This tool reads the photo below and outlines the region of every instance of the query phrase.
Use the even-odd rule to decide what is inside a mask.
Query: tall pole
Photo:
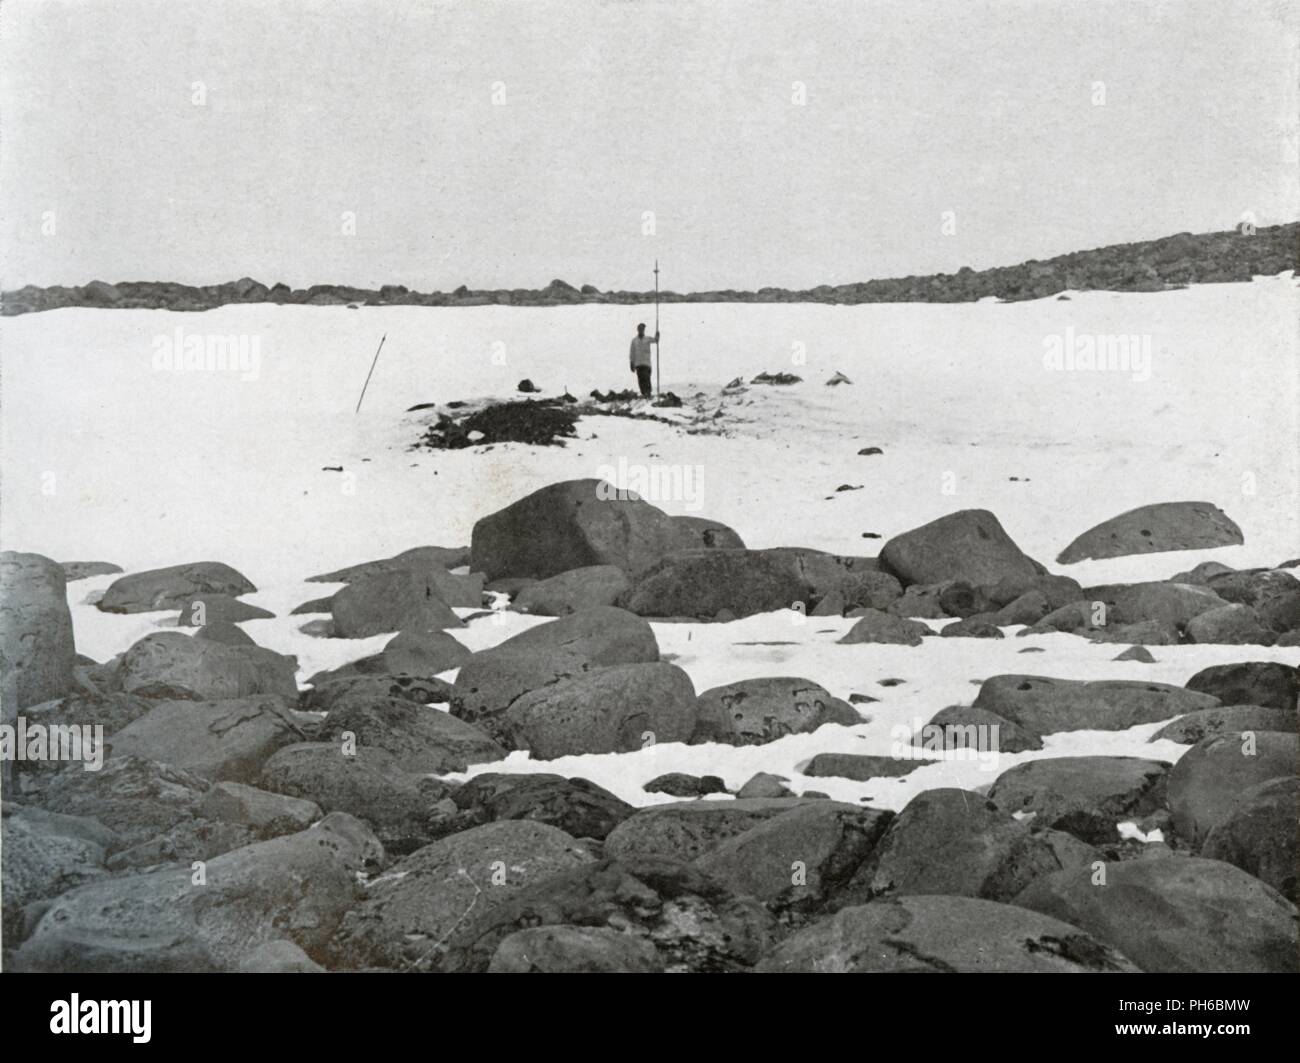
[[[655,348],[656,352],[656,397],[660,396],[660,375],[659,370],[660,348],[660,344],[658,340],[659,332],[659,269],[656,257],[654,270],[655,280],[655,316],[656,338]]]

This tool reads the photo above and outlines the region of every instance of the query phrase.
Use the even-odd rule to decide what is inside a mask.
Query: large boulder
[[[1075,925],[1123,953],[1146,972],[1202,974],[1209,972],[1294,972],[1299,969],[1297,945],[1298,915],[1295,907],[1264,882],[1227,863],[1193,857],[1173,856],[1105,864],[1102,875],[1088,866],[1038,878],[1015,898],[1015,904]]]
[[[361,638],[388,632],[455,628],[464,626],[464,622],[456,616],[444,595],[447,580],[454,579],[444,572],[435,578],[435,569],[429,567],[422,570],[402,569],[361,579],[349,584],[334,596],[331,603],[335,636],[342,638]]]
[[[478,609],[484,605],[485,576],[481,573],[470,573],[464,574],[450,573],[437,566],[430,565],[410,570],[418,581],[432,585],[436,592],[449,606]]]
[[[561,682],[600,670],[605,665],[594,665],[581,654],[559,650],[518,648],[489,650],[475,655],[460,668],[450,696],[450,711],[458,718],[482,728],[495,739],[501,734],[500,723],[505,712],[522,697]]]
[[[453,636],[442,630],[401,631],[386,644],[380,653],[367,656],[336,668],[315,673],[307,679],[308,684],[317,687],[341,679],[351,679],[363,676],[388,676],[405,675],[427,678],[461,666],[471,655],[471,651]]]
[[[226,781],[214,784],[202,797],[197,808],[200,815],[217,822],[246,825],[263,839],[304,830],[322,817],[322,810],[312,801],[269,792],[255,787],[235,782]]]
[[[361,563],[307,578],[307,582],[337,582],[350,583],[361,579],[402,570],[421,569],[432,566],[440,569],[449,570],[469,564],[469,547],[450,548],[431,546],[413,548],[389,558]]]
[[[988,796],[1001,810],[1031,817],[1033,828],[1049,828],[1065,831],[1094,846],[1119,842],[1118,824],[1140,819],[1163,808],[1169,763],[1130,757],[1082,756],[1046,758],[1016,765],[998,777]]]
[[[625,608],[638,615],[656,617],[684,617],[710,621],[722,613],[725,618],[737,619],[761,613],[806,606],[812,596],[811,586],[798,565],[796,555],[772,550],[725,550],[721,549],[675,553],[642,572],[620,601]]]
[[[331,949],[340,965],[353,968],[376,966],[394,969],[424,969],[440,958],[448,938],[471,913],[487,912],[509,900],[530,884],[593,861],[592,855],[569,835],[553,826],[526,820],[503,820],[470,829],[428,844],[393,865],[384,876],[372,883],[363,902],[347,914]]]
[[[766,799],[795,796],[786,784],[790,780],[785,776],[760,771],[753,775],[735,791],[737,799]]]
[[[840,606],[839,612],[861,607],[885,609],[901,596],[903,587],[893,576],[880,570],[878,560],[871,557],[836,555],[808,548],[794,547],[780,547],[762,552],[790,560],[808,589],[809,607],[833,600]]]
[[[387,750],[359,745],[351,754],[338,742],[295,743],[278,750],[263,766],[260,783],[265,790],[312,801],[326,812],[347,812],[369,823],[388,852],[400,854],[415,850],[439,835],[435,825],[448,810],[450,786],[437,780],[401,770]]]
[[[676,798],[703,797],[713,794],[728,792],[724,781],[718,776],[697,776],[680,772],[669,772],[655,777],[643,784],[642,788],[645,793],[662,793]]]
[[[1249,645],[1273,645],[1277,639],[1277,632],[1263,624],[1253,608],[1240,604],[1231,604],[1210,610],[1198,615],[1187,624],[1186,633],[1190,641],[1201,644]]]
[[[1154,620],[1144,622],[1101,627],[1084,633],[1092,642],[1146,646],[1163,645],[1179,645],[1184,641],[1183,634],[1176,625]]]
[[[115,580],[105,591],[97,606],[100,611],[114,613],[136,613],[180,608],[193,599],[212,594],[235,597],[255,591],[256,587],[243,575],[228,565],[217,562],[196,562],[129,574]]]
[[[1166,551],[1202,549],[1242,544],[1244,540],[1240,528],[1212,503],[1192,501],[1150,504],[1122,513],[1084,532],[1066,547],[1057,558],[1058,564],[1069,564],[1088,559],[1099,559]]]
[[[1284,569],[1234,572],[1230,571],[1210,576],[1206,581],[1211,590],[1228,602],[1250,606],[1263,624],[1275,632],[1282,633],[1300,627],[1300,580]]]
[[[1181,631],[1197,616],[1228,604],[1205,586],[1155,581],[1132,584],[1106,585],[1084,589],[1084,598],[1092,611],[1099,601],[1106,609],[1097,612],[1102,618],[1102,626],[1109,627],[1138,624],[1152,621]]]
[[[118,574],[124,571],[122,567],[113,563],[98,561],[72,561],[60,563],[67,582],[72,582],[103,575]]]
[[[605,840],[605,854],[626,861],[651,856],[661,856],[690,861],[711,850],[728,838],[742,833],[768,819],[806,803],[800,798],[744,798],[733,800],[693,800],[657,805],[639,810],[617,826]]]
[[[379,655],[379,666],[374,669],[374,674],[408,674],[420,676],[431,676],[460,666],[470,655],[470,651],[453,636],[441,630],[401,631],[387,642]],[[358,672],[364,673],[367,669],[358,667]]]
[[[1069,602],[1046,614],[1020,632],[1020,636],[1057,632],[1062,632],[1094,637],[1105,630],[1106,614],[1104,603],[1088,601]],[[1172,631],[1170,641],[1178,641],[1178,634]]]
[[[302,692],[299,699],[300,707],[307,711],[333,713],[348,706],[364,708],[372,704],[396,700],[418,705],[442,704],[450,701],[452,685],[438,678],[420,678],[410,675],[367,675],[361,674],[342,677],[319,683],[311,689]]]
[[[256,646],[256,641],[234,623],[229,621],[213,621],[202,626],[194,632],[193,637],[200,640],[217,642],[231,646]]]
[[[852,705],[831,696],[824,688],[807,679],[780,677],[744,680],[705,691],[697,699],[697,718],[691,744],[718,742],[729,745],[760,745],[791,734],[808,733],[830,723],[852,726],[863,721]]]
[[[1006,674],[991,677],[982,683],[973,706],[988,711],[1040,735],[1079,730],[1124,730],[1139,724],[1168,720],[1196,710],[1215,707],[1219,699],[1171,685],[1131,680],[1076,681],[1029,675]]]
[[[223,594],[209,594],[198,596],[183,605],[176,624],[182,627],[202,627],[210,623],[218,622],[237,623],[249,620],[273,618],[274,613]]]
[[[22,939],[23,907],[34,902],[55,897],[105,874],[105,857],[114,840],[114,833],[93,818],[64,815],[6,801],[0,811],[3,844],[0,848],[0,899],[3,903],[3,931],[7,948]]]
[[[519,592],[512,604],[517,611],[539,615],[562,616],[593,606],[613,606],[631,584],[621,568],[611,565],[596,565],[572,570],[530,584]]]
[[[1206,837],[1199,854],[1205,858],[1228,862],[1257,877],[1276,889],[1293,903],[1297,903],[1297,814],[1300,808],[1300,780],[1293,775],[1265,781],[1243,792],[1235,810],[1212,829]]]
[[[1232,732],[1256,731],[1296,732],[1300,729],[1295,711],[1252,705],[1226,705],[1192,712],[1173,721],[1155,733],[1149,741],[1153,742],[1167,740],[1188,745],[1195,745],[1207,737]]]
[[[706,518],[684,515],[669,517],[675,529],[674,543],[677,550],[712,549],[745,549],[745,544],[739,535],[731,528],[717,521]]]
[[[1015,753],[1040,749],[1044,746],[1039,732],[1013,722],[985,709],[972,706],[955,705],[946,707],[934,715],[913,737],[913,744],[935,751],[947,751],[961,749],[986,752]]]
[[[473,655],[460,667],[451,695],[451,711],[460,719],[476,724],[493,734],[496,720],[523,694],[611,665],[656,662],[660,651],[649,623],[621,609],[598,607],[531,628],[488,650]]]
[[[54,774],[42,788],[36,800],[48,811],[69,816],[93,817],[114,833],[115,841],[109,849],[127,848],[168,833],[179,825],[204,819],[197,809],[210,786],[208,781],[184,769],[134,757],[108,758],[100,771],[86,771],[74,766]]]
[[[861,866],[844,894],[853,903],[862,903],[881,896],[935,894],[976,897],[1007,902],[1036,877],[1061,870],[1063,857],[1081,863],[1093,852],[1087,847],[1059,848],[980,794],[959,789],[939,788],[921,792],[906,805],[877,844],[870,858]]]
[[[360,890],[356,875],[382,851],[367,826],[348,816],[332,816],[306,831],[254,844],[211,859],[203,870],[204,882],[197,886],[189,866],[94,881],[65,894],[52,903],[14,958],[14,969],[31,972],[127,973],[237,970],[249,953],[270,941],[288,939],[309,954],[320,955],[346,911],[356,904]]]
[[[181,768],[132,756],[110,758],[100,771],[65,770],[50,778],[33,797],[50,811],[72,816],[92,816],[112,831],[106,866],[113,871],[151,867],[166,863],[188,864],[197,859],[205,860],[256,841],[300,830],[321,815],[317,806],[233,783],[214,783]],[[232,790],[241,795],[237,805],[218,793]]]
[[[534,626],[475,656],[507,651],[524,650],[573,654],[593,667],[615,664],[651,662],[659,660],[659,648],[652,629],[646,621],[623,609],[611,607],[594,607],[555,621]]]
[[[898,578],[904,586],[911,584],[934,584],[949,580],[964,580],[974,585],[995,585],[1007,577],[1034,578],[1042,573],[1034,561],[1024,554],[1005,531],[994,514],[985,510],[963,510],[944,516],[920,527],[897,535],[886,542],[880,553],[880,567]]]
[[[86,690],[75,692],[64,698],[30,707],[23,712],[29,726],[38,723],[48,728],[63,727],[92,728],[90,732],[82,730],[83,735],[97,733],[93,729],[102,726],[104,735],[109,738],[150,711],[159,703],[155,700],[116,692],[99,693]],[[48,767],[57,771],[57,763],[48,763]],[[47,731],[52,737],[55,732]]]
[[[1300,738],[1297,734],[1262,731],[1220,734],[1202,740],[1185,753],[1171,771],[1168,782],[1168,803],[1177,835],[1197,850],[1213,828],[1233,814],[1241,804],[1244,793],[1257,784],[1278,777],[1296,775]]]
[[[506,750],[477,728],[443,711],[398,698],[357,698],[345,700],[331,709],[320,733],[321,740],[341,740],[345,734],[352,734],[359,745],[382,749],[393,755],[393,764],[401,770],[418,774],[442,774],[465,771],[470,764],[500,760],[506,756]]]
[[[591,927],[568,925],[555,925],[518,930],[502,940],[493,954],[487,968],[489,973],[658,973],[664,969],[656,948],[647,941],[611,927]]]
[[[882,777],[896,778],[904,776],[925,765],[926,761],[920,757],[900,757],[843,753],[818,753],[797,769],[801,774],[816,778],[843,778],[863,782]]]
[[[611,927],[655,949],[658,965],[668,972],[732,972],[748,970],[770,948],[777,935],[773,918],[757,899],[734,894],[727,886],[698,868],[673,857],[644,857],[632,860],[606,860],[583,865],[536,882],[500,904],[476,910],[450,937],[447,953],[437,965],[445,972],[488,971],[509,939],[521,930],[553,926]]]
[[[212,781],[256,782],[264,762],[282,746],[304,739],[303,724],[279,697],[263,696],[211,702],[164,701],[114,735],[109,744],[113,757],[136,756],[186,769]]]
[[[1134,972],[1138,969],[1120,953],[1073,926],[1015,906],[961,896],[906,896],[850,907],[789,937],[757,967],[760,972],[853,973],[903,973],[907,972],[1026,973]]]
[[[1004,608],[1028,594],[1039,595],[1051,611],[1083,598],[1083,590],[1078,581],[1066,576],[1036,574],[1032,577],[1022,573],[1004,577],[994,584],[984,588],[984,593],[994,607]]]
[[[620,823],[635,811],[633,807],[603,788],[585,779],[564,777],[548,773],[526,773],[510,774],[486,772],[473,777],[450,795],[458,811],[453,830],[461,830],[499,820],[525,819],[554,826],[577,838],[603,839]]]
[[[1219,699],[1225,705],[1253,705],[1271,707],[1295,712],[1300,702],[1300,669],[1281,662],[1254,661],[1210,666],[1195,673],[1186,683],[1187,689],[1211,695]]]
[[[998,627],[1036,624],[1053,611],[1046,597],[1041,592],[1030,590],[1007,603],[994,612],[986,615],[989,622]]]
[[[868,643],[905,645],[913,647],[920,646],[923,638],[935,634],[925,623],[869,608],[862,611],[852,628],[836,642],[847,645]]]
[[[1208,585],[1210,579],[1217,575],[1236,572],[1230,567],[1219,562],[1207,561],[1199,563],[1191,569],[1176,574],[1169,579],[1170,582],[1179,583],[1188,583]]]
[[[945,626],[941,632],[941,637],[952,638],[1004,638],[1003,634],[991,614],[984,614],[969,617]]]
[[[332,609],[334,595],[329,595],[307,601],[293,608],[288,615],[303,615],[329,613]]]
[[[76,657],[71,616],[66,597],[66,583],[62,567],[43,555],[6,551],[0,554],[0,697],[5,702],[4,720],[9,723],[16,710],[62,696],[72,688]]]
[[[939,591],[939,604],[944,616],[963,619],[990,614],[992,606],[992,600],[987,587],[977,587],[964,580],[950,580],[938,585]]]
[[[471,568],[484,572],[489,580],[511,577],[548,578],[569,570],[596,565],[614,565],[631,577],[673,552],[703,545],[727,546],[739,541],[730,530],[713,523],[714,535],[709,535],[694,522],[680,522],[628,491],[618,491],[602,480],[584,479],[556,483],[543,488],[478,521],[472,529]]]
[[[160,632],[146,636],[133,644],[123,657],[118,672],[123,691],[145,697],[211,701],[232,699],[270,693],[292,699],[297,698],[296,659],[263,648],[232,646],[209,640],[200,640],[179,632]]]
[[[604,667],[524,694],[489,724],[507,747],[529,751],[534,758],[545,760],[570,755],[635,751],[651,744],[689,741],[696,724],[696,696],[690,678],[683,670],[667,663],[638,663]]]
[[[695,860],[695,865],[725,884],[735,893],[756,897],[775,909],[793,909],[803,912],[815,911],[831,900],[835,892],[846,885],[878,841],[893,817],[892,812],[821,800],[807,802],[762,822],[726,840]]]
[[[926,585],[914,584],[907,587],[901,596],[889,604],[886,611],[892,615],[913,619],[942,619],[947,616],[942,607],[940,600],[943,590],[949,586],[952,581],[945,581],[938,584]]]

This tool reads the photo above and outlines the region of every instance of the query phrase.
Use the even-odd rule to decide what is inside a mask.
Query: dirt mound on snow
[[[429,427],[416,446],[431,449],[455,449],[501,442],[516,442],[534,445],[564,445],[563,439],[577,436],[575,426],[579,412],[563,399],[548,400],[529,400],[491,405],[460,417],[442,413],[437,422]]]

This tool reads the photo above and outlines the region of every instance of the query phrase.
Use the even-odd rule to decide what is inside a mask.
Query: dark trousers
[[[652,393],[651,383],[652,377],[652,370],[650,366],[637,366],[635,369],[638,380],[641,395],[648,398]]]

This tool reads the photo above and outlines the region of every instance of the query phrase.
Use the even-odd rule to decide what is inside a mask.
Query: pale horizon
[[[330,0],[285,4],[134,0],[107,5],[10,0],[0,11],[4,288],[139,280],[208,285],[250,276],[266,284],[404,285],[417,290],[540,288],[556,278],[605,290],[650,290],[657,257],[665,290],[795,288],[999,266],[1186,232],[1226,231],[1247,215],[1262,227],[1300,218],[1295,162],[1297,37],[1281,2],[1033,3],[568,3],[424,4]]]

